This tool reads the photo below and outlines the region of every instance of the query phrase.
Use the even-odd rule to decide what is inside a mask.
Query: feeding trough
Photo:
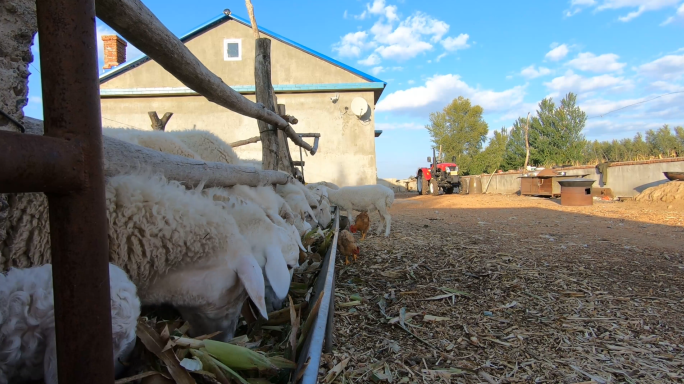
[[[668,180],[673,181],[684,181],[684,172],[663,172],[663,173]]]
[[[573,179],[559,180],[558,182],[561,187],[561,205],[566,206],[589,206],[593,204],[593,198],[591,192],[591,187],[595,181],[591,179],[577,178],[571,178]]]

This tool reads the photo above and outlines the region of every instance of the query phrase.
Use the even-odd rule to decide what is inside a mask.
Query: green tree
[[[576,104],[576,94],[568,93],[557,108],[551,97],[544,99],[540,102],[536,117],[531,119],[529,136],[531,149],[530,151],[531,163],[541,165],[556,165],[580,162],[583,158],[583,152],[586,146],[586,141],[582,132],[586,122],[586,114]]]
[[[498,131],[494,131],[494,134],[486,148],[475,157],[471,170],[471,174],[492,173],[501,167],[504,161],[509,136],[505,127]]]
[[[503,162],[502,168],[506,170],[516,170],[523,167],[526,155],[525,132],[526,119],[521,116],[513,125],[509,133],[505,152]]]
[[[488,131],[488,124],[482,119],[483,108],[477,105],[472,106],[469,99],[460,96],[439,112],[430,113],[430,124],[426,126],[436,147],[441,146],[443,154],[449,159],[455,155],[459,170],[468,175],[475,158],[482,150]]]
[[[651,148],[652,155],[658,155],[669,156],[673,155],[677,156],[682,153],[682,150],[680,142],[676,136],[672,132],[668,125],[666,124],[656,131],[651,129],[646,132],[646,141]]]

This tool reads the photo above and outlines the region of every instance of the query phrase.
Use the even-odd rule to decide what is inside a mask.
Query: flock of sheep
[[[352,223],[353,210],[369,212],[379,211],[378,235],[385,226],[385,236],[389,236],[391,217],[387,212],[395,198],[391,189],[378,185],[339,188],[331,183],[303,184],[293,179],[287,184],[274,187],[187,188],[179,182],[166,180],[162,175],[138,172],[110,177],[106,183],[106,202],[109,231],[110,284],[115,365],[126,357],[135,344],[135,329],[141,305],[172,304],[191,325],[191,337],[221,331],[217,338],[226,342],[233,337],[244,302],[249,298],[265,319],[272,310],[280,309],[288,292],[294,268],[298,267],[303,235],[318,228],[326,228],[331,222],[331,204],[347,212]],[[0,235],[0,261],[9,271],[0,275],[0,384],[43,379],[49,384],[57,382],[52,283],[47,198],[42,194],[11,194],[7,233]],[[156,150],[205,161],[215,161],[238,165],[244,164],[229,145],[210,132],[198,130],[168,132],[105,128],[104,135]]]

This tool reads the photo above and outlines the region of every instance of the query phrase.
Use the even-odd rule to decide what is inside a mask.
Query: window
[[[237,61],[241,60],[242,55],[241,46],[241,39],[224,39],[223,49],[224,57],[224,61]]]

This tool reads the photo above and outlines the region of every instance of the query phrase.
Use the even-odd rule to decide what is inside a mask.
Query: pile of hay
[[[636,197],[636,201],[663,202],[668,203],[677,201],[684,202],[684,181],[671,181],[666,183],[646,189]]]

